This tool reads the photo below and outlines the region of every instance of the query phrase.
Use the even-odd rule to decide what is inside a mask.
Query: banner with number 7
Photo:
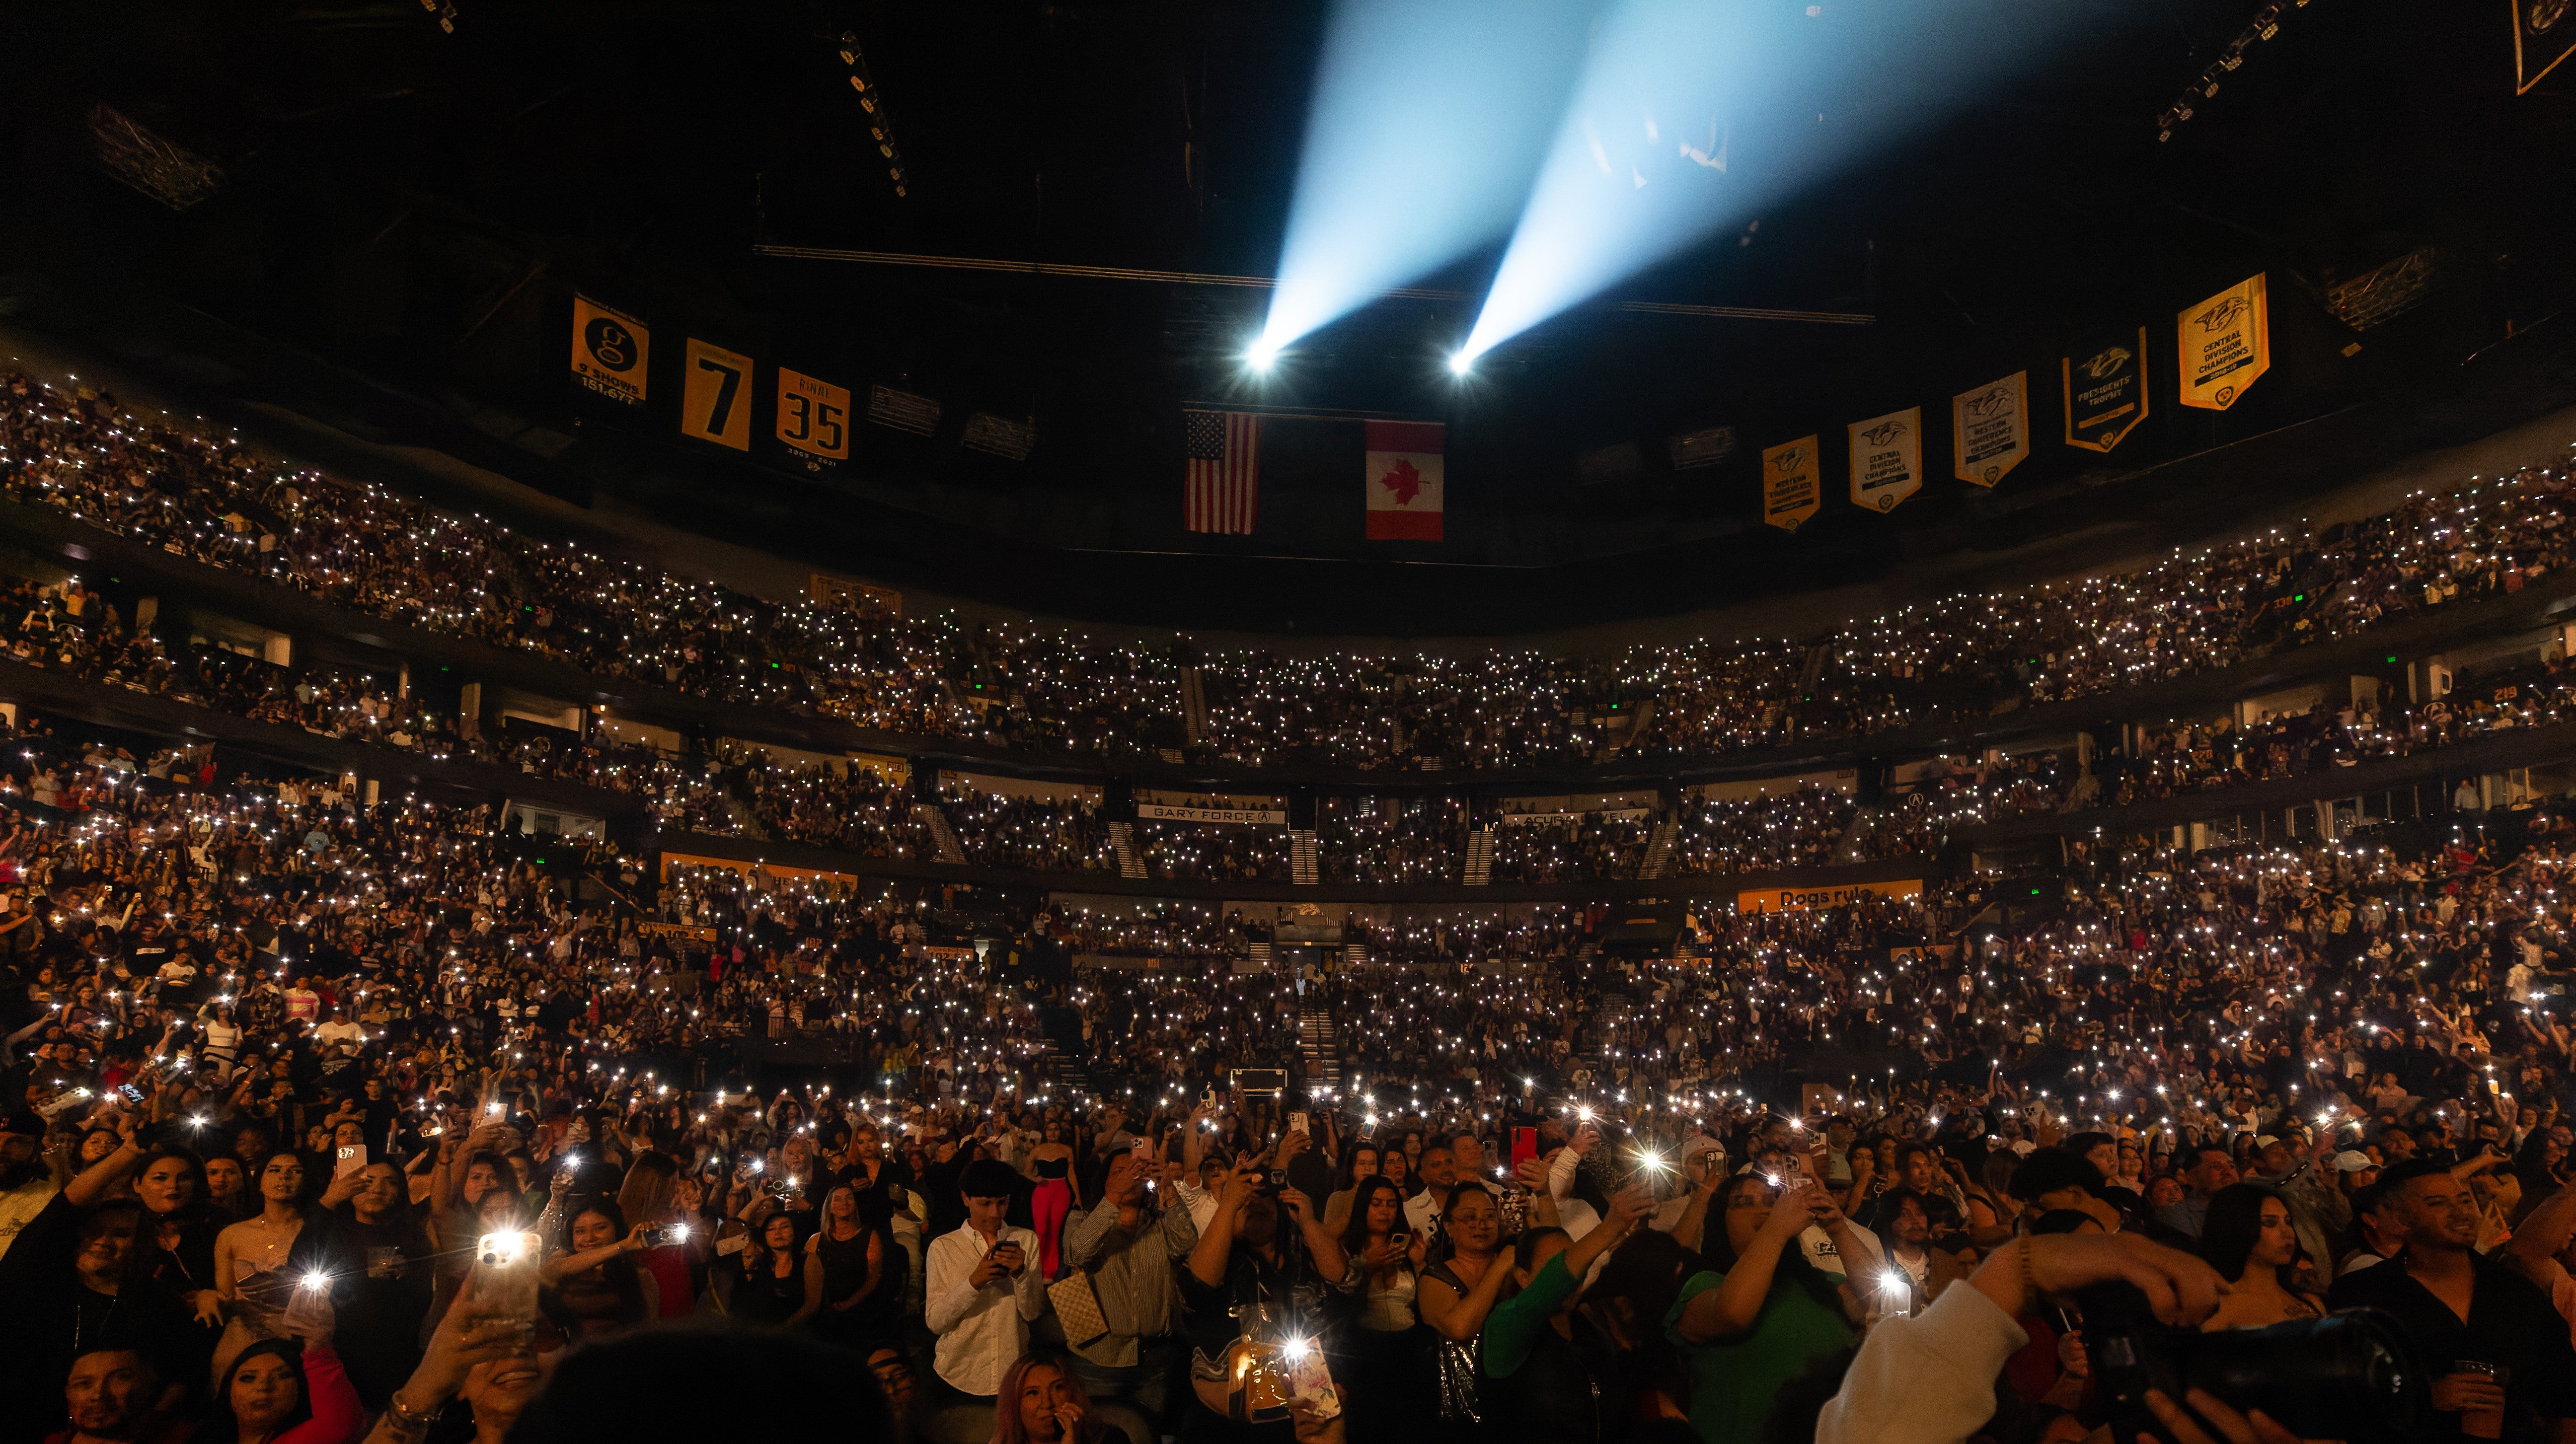
[[[680,425],[681,433],[743,451],[749,451],[754,367],[750,358],[695,338],[687,339]]]

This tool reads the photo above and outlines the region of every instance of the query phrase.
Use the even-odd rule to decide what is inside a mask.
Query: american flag
[[[1185,528],[1193,532],[1248,535],[1254,533],[1257,510],[1259,419],[1254,413],[1186,410],[1184,414],[1185,448]]]

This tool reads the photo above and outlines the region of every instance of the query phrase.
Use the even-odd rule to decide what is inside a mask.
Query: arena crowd
[[[1416,1437],[1752,1441],[1851,1433],[1888,1358],[1964,1348],[1993,1367],[1948,1387],[1994,1440],[2075,1440],[2106,1417],[2072,1287],[2107,1276],[2159,1279],[2196,1328],[2260,1328],[2362,1303],[2389,1310],[2429,1376],[2419,1437],[2564,1438],[2576,1414],[2568,1096],[2566,871],[2576,824],[2547,807],[2445,817],[2328,843],[2199,852],[2077,843],[2062,870],[1970,878],[1812,912],[1694,911],[1674,947],[1622,951],[1597,907],[1515,906],[1345,926],[1335,947],[1295,954],[1277,921],[1176,902],[1114,908],[645,859],[501,830],[494,809],[339,795],[335,783],[235,768],[202,746],[126,746],[26,716],[2,746],[0,989],[8,1045],[0,1135],[0,1358],[9,1435],[102,1444],[236,1438],[316,1444],[501,1436],[637,1360],[730,1357],[723,1328],[773,1329],[771,1351],[844,1350],[853,1373],[805,1380],[925,1441]],[[2221,1405],[2200,1410],[2211,1439],[2254,1427]],[[642,1377],[648,1390],[726,1389],[725,1378]]]
[[[1808,638],[1637,647],[1600,660],[1500,651],[1454,658],[1341,649],[1320,657],[1096,640],[1074,632],[765,599],[432,508],[384,489],[283,466],[202,425],[129,410],[112,395],[0,372],[0,495],[184,557],[252,575],[350,610],[728,702],[1042,754],[1155,755],[1248,767],[1318,762],[1352,770],[1562,767],[1605,759],[1688,762],[1778,742],[1875,733],[2118,689],[2268,655],[2480,597],[2509,595],[2566,568],[2566,475],[2542,468],[2413,497],[2395,511],[2311,535],[2280,532],[2169,558],[2145,570],[1996,594],[1963,594]],[[178,684],[202,690],[219,684],[147,651],[95,660],[133,678],[169,668]],[[2256,744],[2251,769],[2303,764],[2317,739],[2291,731]],[[1195,736],[1184,719],[1184,680],[1194,673],[1205,705]],[[2354,742],[2363,751],[2412,736],[2411,724]],[[324,686],[324,708],[354,705]]]

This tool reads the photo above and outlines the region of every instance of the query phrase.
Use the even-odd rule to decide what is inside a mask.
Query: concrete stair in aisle
[[[1147,868],[1135,838],[1132,824],[1121,821],[1109,823],[1109,838],[1123,878],[1144,879],[1148,877]]]
[[[1466,886],[1486,886],[1490,884],[1496,837],[1494,830],[1490,827],[1471,830],[1468,834],[1462,881]]]

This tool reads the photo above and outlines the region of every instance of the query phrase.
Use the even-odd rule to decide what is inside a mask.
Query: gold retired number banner
[[[780,442],[813,470],[824,464],[848,460],[849,448],[847,430],[851,393],[845,388],[781,367],[778,374],[776,434]]]
[[[1849,424],[1849,496],[1854,505],[1884,514],[1922,488],[1920,406]]]
[[[2026,370],[1953,396],[1954,474],[1961,480],[1991,488],[2031,453]]]
[[[1793,532],[1819,510],[1820,470],[1818,463],[1818,436],[1811,436],[1765,449],[1762,455],[1763,517],[1764,523]]]
[[[691,337],[687,344],[680,426],[683,434],[747,452],[751,435],[751,383],[754,372],[751,358]]]
[[[2177,319],[2181,404],[2202,409],[2228,409],[2268,368],[2268,311],[2264,274],[2259,274],[2180,312]]]

